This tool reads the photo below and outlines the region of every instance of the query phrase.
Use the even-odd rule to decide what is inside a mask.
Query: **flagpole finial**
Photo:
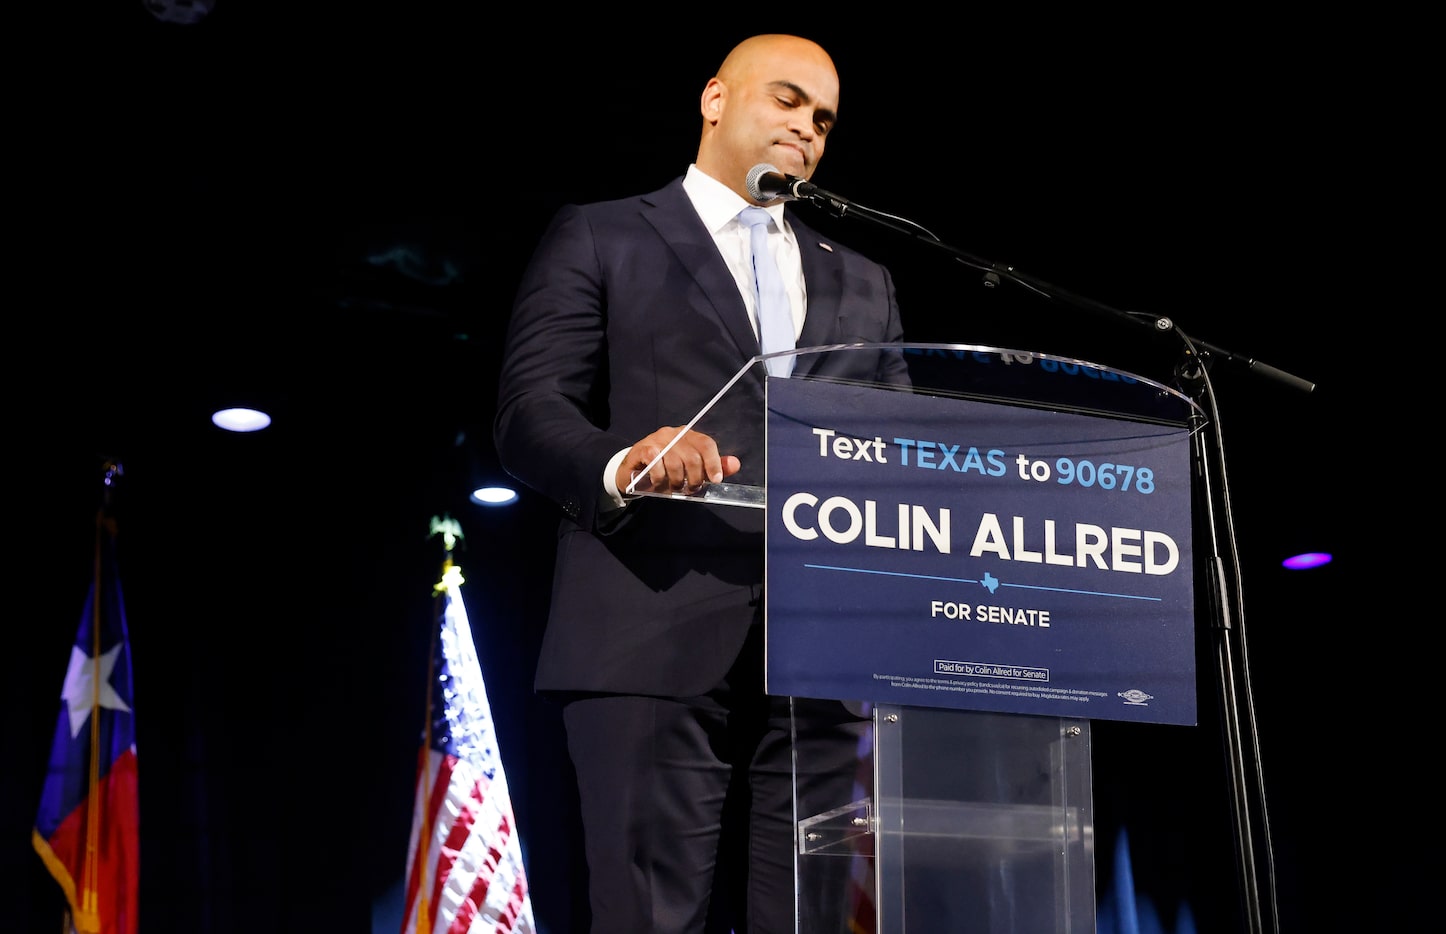
[[[103,476],[102,481],[103,487],[100,514],[103,517],[108,515],[113,505],[113,495],[119,478],[124,475],[123,465],[115,458],[103,458],[102,468]]]
[[[458,540],[463,537],[460,524],[446,513],[442,517],[432,516],[429,538],[439,534],[443,536],[445,552],[442,577],[433,587],[434,594],[442,594],[450,587],[458,586],[463,582],[460,569],[455,566],[452,559],[452,553]]]
[[[446,553],[451,554],[458,540],[464,537],[459,523],[446,514],[441,517],[432,516],[429,537],[442,534]]]

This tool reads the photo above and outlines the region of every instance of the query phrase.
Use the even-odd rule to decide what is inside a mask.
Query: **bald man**
[[[818,764],[818,775],[801,778],[803,815],[850,802],[857,744],[865,724],[836,701],[769,697],[763,686],[764,510],[623,494],[633,478],[652,491],[684,492],[724,480],[762,485],[766,371],[755,365],[683,440],[658,457],[676,435],[760,349],[747,230],[737,215],[750,205],[748,170],[763,163],[800,178],[812,177],[837,119],[840,81],[827,51],[802,37],[764,34],[735,47],[700,93],[702,131],[695,159],[683,175],[648,195],[562,208],[548,226],[519,285],[505,348],[493,437],[503,464],[516,478],[555,502],[561,513],[551,603],[535,680],[535,689],[560,701],[580,798],[593,934],[794,933],[801,910],[794,884],[795,835],[790,717],[799,725],[800,761]],[[805,225],[782,200],[768,203],[770,247],[786,280],[797,347],[901,340],[904,334],[888,270]],[[793,374],[906,384],[901,356],[800,356]]]

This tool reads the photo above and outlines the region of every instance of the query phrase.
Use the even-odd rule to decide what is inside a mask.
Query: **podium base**
[[[1095,931],[1094,852],[1089,721],[1083,720],[883,705],[874,711],[871,763],[871,794],[804,818],[798,824],[799,933],[872,931],[882,934],[952,930],[1004,934],[1021,931],[1084,934]]]

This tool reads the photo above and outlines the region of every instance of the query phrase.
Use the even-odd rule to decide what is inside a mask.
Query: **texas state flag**
[[[65,674],[48,770],[32,835],[34,847],[66,895],[72,928],[79,934],[136,934],[138,927],[139,811],[131,657],[121,587],[116,571],[113,525],[102,515],[98,517],[95,571]]]

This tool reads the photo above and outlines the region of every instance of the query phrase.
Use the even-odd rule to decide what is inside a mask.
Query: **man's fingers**
[[[669,491],[693,492],[708,483],[718,483],[741,467],[737,457],[720,455],[715,441],[708,435],[691,431],[678,438],[680,428],[662,427],[634,445],[625,461],[629,478],[637,475],[646,468],[649,476],[636,484],[636,488],[658,492]],[[658,456],[665,449],[666,455]]]

